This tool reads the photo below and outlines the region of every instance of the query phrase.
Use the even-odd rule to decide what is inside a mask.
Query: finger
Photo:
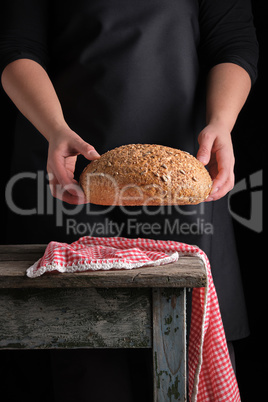
[[[83,196],[76,196],[72,194],[71,194],[63,189],[62,194],[60,199],[65,202],[70,204],[77,205],[84,204],[88,203],[83,193]]]
[[[51,192],[52,196],[68,203],[77,205],[80,204],[84,204],[88,202],[85,197],[84,193],[79,190],[82,190],[81,189],[77,183],[76,187],[79,191],[75,192],[73,187],[72,190],[72,194],[69,190],[67,186],[67,188],[63,188],[61,184],[57,181],[56,177],[53,173],[49,173],[48,178],[49,176],[49,185]]]
[[[82,189],[79,185],[78,182],[76,182],[66,186],[61,190],[63,190],[63,194],[62,197],[63,201],[65,201],[74,204],[83,204],[87,202],[85,196],[85,195]]]
[[[222,184],[220,188],[216,187],[213,192],[213,189],[206,201],[215,201],[223,197],[230,191],[231,191],[234,185],[234,176],[235,175],[231,174],[223,185]]]
[[[213,184],[211,192],[208,198],[207,197],[207,201],[217,200],[224,196],[225,195],[233,188],[234,184],[234,173],[233,169],[234,163],[233,164],[232,159],[228,162],[229,161],[223,158],[226,158],[223,152],[221,156],[220,158],[219,156],[219,169],[218,174],[214,180],[213,179]],[[221,164],[222,162],[221,157],[225,160],[225,163],[223,167]]]
[[[215,186],[220,187],[227,181],[234,176],[233,171],[234,173],[234,163],[235,161],[233,152],[228,146],[224,146],[216,152],[216,158],[218,166],[218,173],[215,179],[214,178]]]
[[[76,196],[79,192],[82,192],[82,190],[75,179],[71,176],[70,172],[66,168],[66,162],[65,157],[60,154],[55,152],[53,156],[53,169],[52,169],[55,175],[56,182],[64,189]]]
[[[99,154],[92,145],[89,144],[82,140],[83,141],[79,141],[77,145],[77,149],[78,153],[82,154],[83,156],[89,160],[94,160],[99,158],[100,156]]]
[[[198,139],[199,143],[199,149],[197,153],[197,159],[205,165],[207,165],[209,163],[211,156],[211,152],[213,144],[215,139],[214,136],[208,135],[207,133],[203,132],[202,131],[199,135]]]
[[[82,199],[81,197],[77,197],[69,193],[63,189],[61,190],[63,191],[57,191],[57,193],[55,196],[56,198],[61,200],[66,203],[74,205],[78,205],[87,203],[87,202],[84,196]]]
[[[61,164],[65,163],[65,160],[59,156],[54,158],[53,167],[53,172],[57,173],[52,173],[50,168],[49,178],[49,182],[51,190],[53,196],[58,198],[63,199],[63,193],[64,195],[64,199],[69,198],[68,193],[72,197],[74,197],[75,203],[79,202],[80,203],[85,203],[85,197],[84,193],[82,189],[79,185],[77,181],[70,177],[66,169],[66,166]]]

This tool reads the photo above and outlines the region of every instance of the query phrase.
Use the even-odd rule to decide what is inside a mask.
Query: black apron
[[[76,0],[74,9],[72,2],[57,1],[51,14],[49,42],[50,62],[47,68],[60,100],[66,121],[72,129],[101,153],[120,145],[130,143],[157,143],[181,149],[196,155],[198,148],[197,135],[205,126],[204,97],[205,78],[199,68],[198,49],[199,41],[198,4],[196,0],[159,1],[101,0],[88,1]],[[51,197],[46,176],[47,142],[20,113],[17,118],[12,167],[13,183],[9,190],[10,206],[7,232],[9,243],[47,243],[52,240],[71,242],[84,235],[101,236],[145,237],[159,239],[169,239],[197,245],[207,253],[211,263],[213,276],[219,300],[227,340],[239,339],[248,335],[248,324],[231,219],[227,206],[227,197],[215,202],[205,203],[195,206],[111,208],[91,205],[72,206]],[[76,173],[77,178],[88,161],[83,157],[78,157]]]

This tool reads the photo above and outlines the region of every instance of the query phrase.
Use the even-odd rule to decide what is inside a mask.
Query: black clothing
[[[6,9],[0,35],[0,68],[17,58],[30,58],[43,65],[48,71],[60,100],[67,123],[84,139],[95,146],[99,153],[126,143],[158,143],[185,150],[195,155],[198,149],[197,136],[205,125],[204,110],[204,72],[213,65],[223,62],[232,62],[241,65],[255,82],[258,50],[249,2],[244,0],[229,0],[225,2],[213,0],[191,1],[180,0],[167,2],[152,0],[148,2],[115,0],[111,2],[77,0],[75,4],[59,0],[55,2],[29,0],[22,2],[14,0],[5,2]],[[10,215],[8,241],[12,243],[60,241],[74,241],[82,234],[142,236],[170,239],[196,244],[206,252],[211,262],[213,275],[220,302],[227,339],[232,340],[245,336],[248,332],[234,241],[226,199],[196,207],[149,208],[145,210],[113,208],[108,215],[102,207],[88,206],[74,208],[58,201],[52,201],[42,172],[46,171],[47,142],[24,117],[19,114],[16,127],[12,174],[23,172],[39,173],[37,177],[32,176],[16,182],[12,195],[14,201],[19,208],[36,211],[24,217],[16,212]],[[153,231],[138,230],[138,222],[159,222],[160,230]],[[77,169],[78,176],[86,162],[84,158],[78,158]],[[118,224],[127,223],[121,233],[114,228]],[[205,224],[211,224],[211,230],[204,233]],[[86,231],[86,223],[90,224],[90,233]],[[188,225],[187,230],[183,230],[182,223]],[[96,227],[100,221],[103,227]]]
[[[205,125],[205,75],[210,68],[218,63],[229,62],[238,64],[249,73],[252,82],[256,81],[258,49],[249,0],[172,0],[168,1],[150,0],[145,2],[141,0],[77,0],[73,2],[41,0],[29,0],[21,2],[17,0],[9,0],[4,2],[6,9],[0,29],[0,72],[8,63],[21,58],[29,58],[39,63],[47,70],[59,97],[66,121],[72,129],[101,153],[120,145],[130,143],[157,143],[181,149],[195,155],[198,149],[197,136]],[[234,340],[247,336],[249,332],[231,219],[227,206],[227,197],[216,202],[184,207],[113,208],[107,213],[107,208],[90,205],[73,207],[51,197],[45,179],[47,148],[47,142],[22,115],[18,114],[16,126],[14,153],[12,163],[12,175],[28,171],[28,177],[23,179],[18,176],[10,196],[17,207],[28,211],[27,216],[14,208],[10,213],[8,232],[8,243],[46,243],[52,240],[71,242],[83,235],[142,237],[169,239],[195,244],[206,252],[210,260],[227,339]],[[88,162],[79,156],[77,166],[77,176]]]
[[[25,57],[35,60],[46,69],[51,61],[53,68],[59,71],[67,66],[80,56],[86,56],[86,48],[91,54],[91,58],[101,54],[100,49],[92,49],[92,45],[101,35],[105,36],[103,44],[102,57],[107,50],[107,58],[111,58],[115,49],[119,52],[123,51],[124,47],[116,49],[116,37],[121,40],[120,35],[125,36],[125,46],[129,46],[128,40],[135,40],[135,36],[142,33],[145,26],[143,22],[155,20],[156,26],[151,25],[150,38],[146,31],[148,51],[151,46],[153,38],[164,48],[174,44],[166,39],[177,41],[176,33],[181,33],[178,57],[182,52],[187,65],[191,49],[190,44],[196,45],[201,60],[207,69],[222,62],[232,62],[238,64],[248,72],[253,82],[257,76],[258,47],[252,18],[250,0],[191,0],[187,2],[183,0],[175,1],[166,5],[156,0],[151,0],[145,4],[140,0],[134,2],[117,0],[109,3],[108,9],[106,2],[77,0],[74,5],[63,0],[52,1],[46,0],[23,0],[5,0],[2,5],[0,33],[0,75],[6,65],[12,61]],[[174,36],[168,38],[163,30],[167,13],[172,17],[170,31]],[[146,49],[142,55],[148,57]],[[175,26],[178,31],[173,31]],[[144,63],[144,57],[140,60]],[[152,73],[152,69],[147,72]]]

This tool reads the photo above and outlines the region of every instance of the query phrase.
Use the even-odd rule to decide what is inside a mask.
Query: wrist
[[[207,126],[210,126],[215,128],[221,131],[225,131],[231,133],[232,130],[234,126],[235,122],[234,120],[227,117],[223,113],[222,115],[218,114],[216,115],[208,115],[206,121]]]
[[[67,125],[66,121],[61,123],[53,124],[53,126],[48,129],[43,133],[42,133],[49,143],[55,141],[57,141],[63,139],[72,137],[78,135]]]

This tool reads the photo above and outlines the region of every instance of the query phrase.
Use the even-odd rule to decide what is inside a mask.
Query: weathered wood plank
[[[205,270],[202,261],[198,259],[192,262],[189,258],[185,259],[181,258],[179,262],[158,267],[154,267],[138,268],[130,270],[91,271],[76,273],[66,273],[62,274],[56,273],[50,273],[33,279],[26,277],[26,269],[31,265],[30,261],[15,262],[11,261],[0,262],[0,288],[40,288],[63,287],[168,287],[202,287],[206,285],[206,279]]]
[[[7,263],[19,261],[18,262],[30,261],[33,262],[38,260],[42,255],[43,254],[37,253],[31,253],[27,252],[23,253],[19,252],[21,253],[16,252],[18,253],[9,254],[11,253],[0,253],[0,260],[3,262],[7,262]]]
[[[180,257],[178,261],[164,266],[156,267],[148,267],[129,270],[91,271],[76,273],[67,273],[61,274],[55,273],[46,274],[40,277],[32,279],[26,277],[26,269],[41,257],[45,249],[45,245],[27,245],[15,246],[11,245],[9,246],[0,246],[1,251],[0,254],[0,288],[35,288],[80,287],[184,287],[201,287],[206,286],[206,279],[205,268],[202,260],[197,257]],[[31,247],[34,249],[30,253]]]
[[[186,296],[185,289],[173,289],[168,288],[164,289],[153,289],[153,348],[154,370],[154,402],[161,402],[186,401],[187,394],[186,393]]]
[[[147,289],[46,289],[36,290],[32,289],[6,290],[0,290],[0,348],[7,349],[28,348],[33,349],[56,348],[101,348],[105,347],[114,348],[151,347],[151,291]]]
[[[2,260],[2,256],[6,254],[6,255],[10,257],[7,258],[14,258],[14,255],[20,254],[23,255],[30,254],[30,255],[34,254],[38,254],[40,258],[44,252],[47,245],[45,244],[24,244],[22,245],[0,245],[0,257]]]

